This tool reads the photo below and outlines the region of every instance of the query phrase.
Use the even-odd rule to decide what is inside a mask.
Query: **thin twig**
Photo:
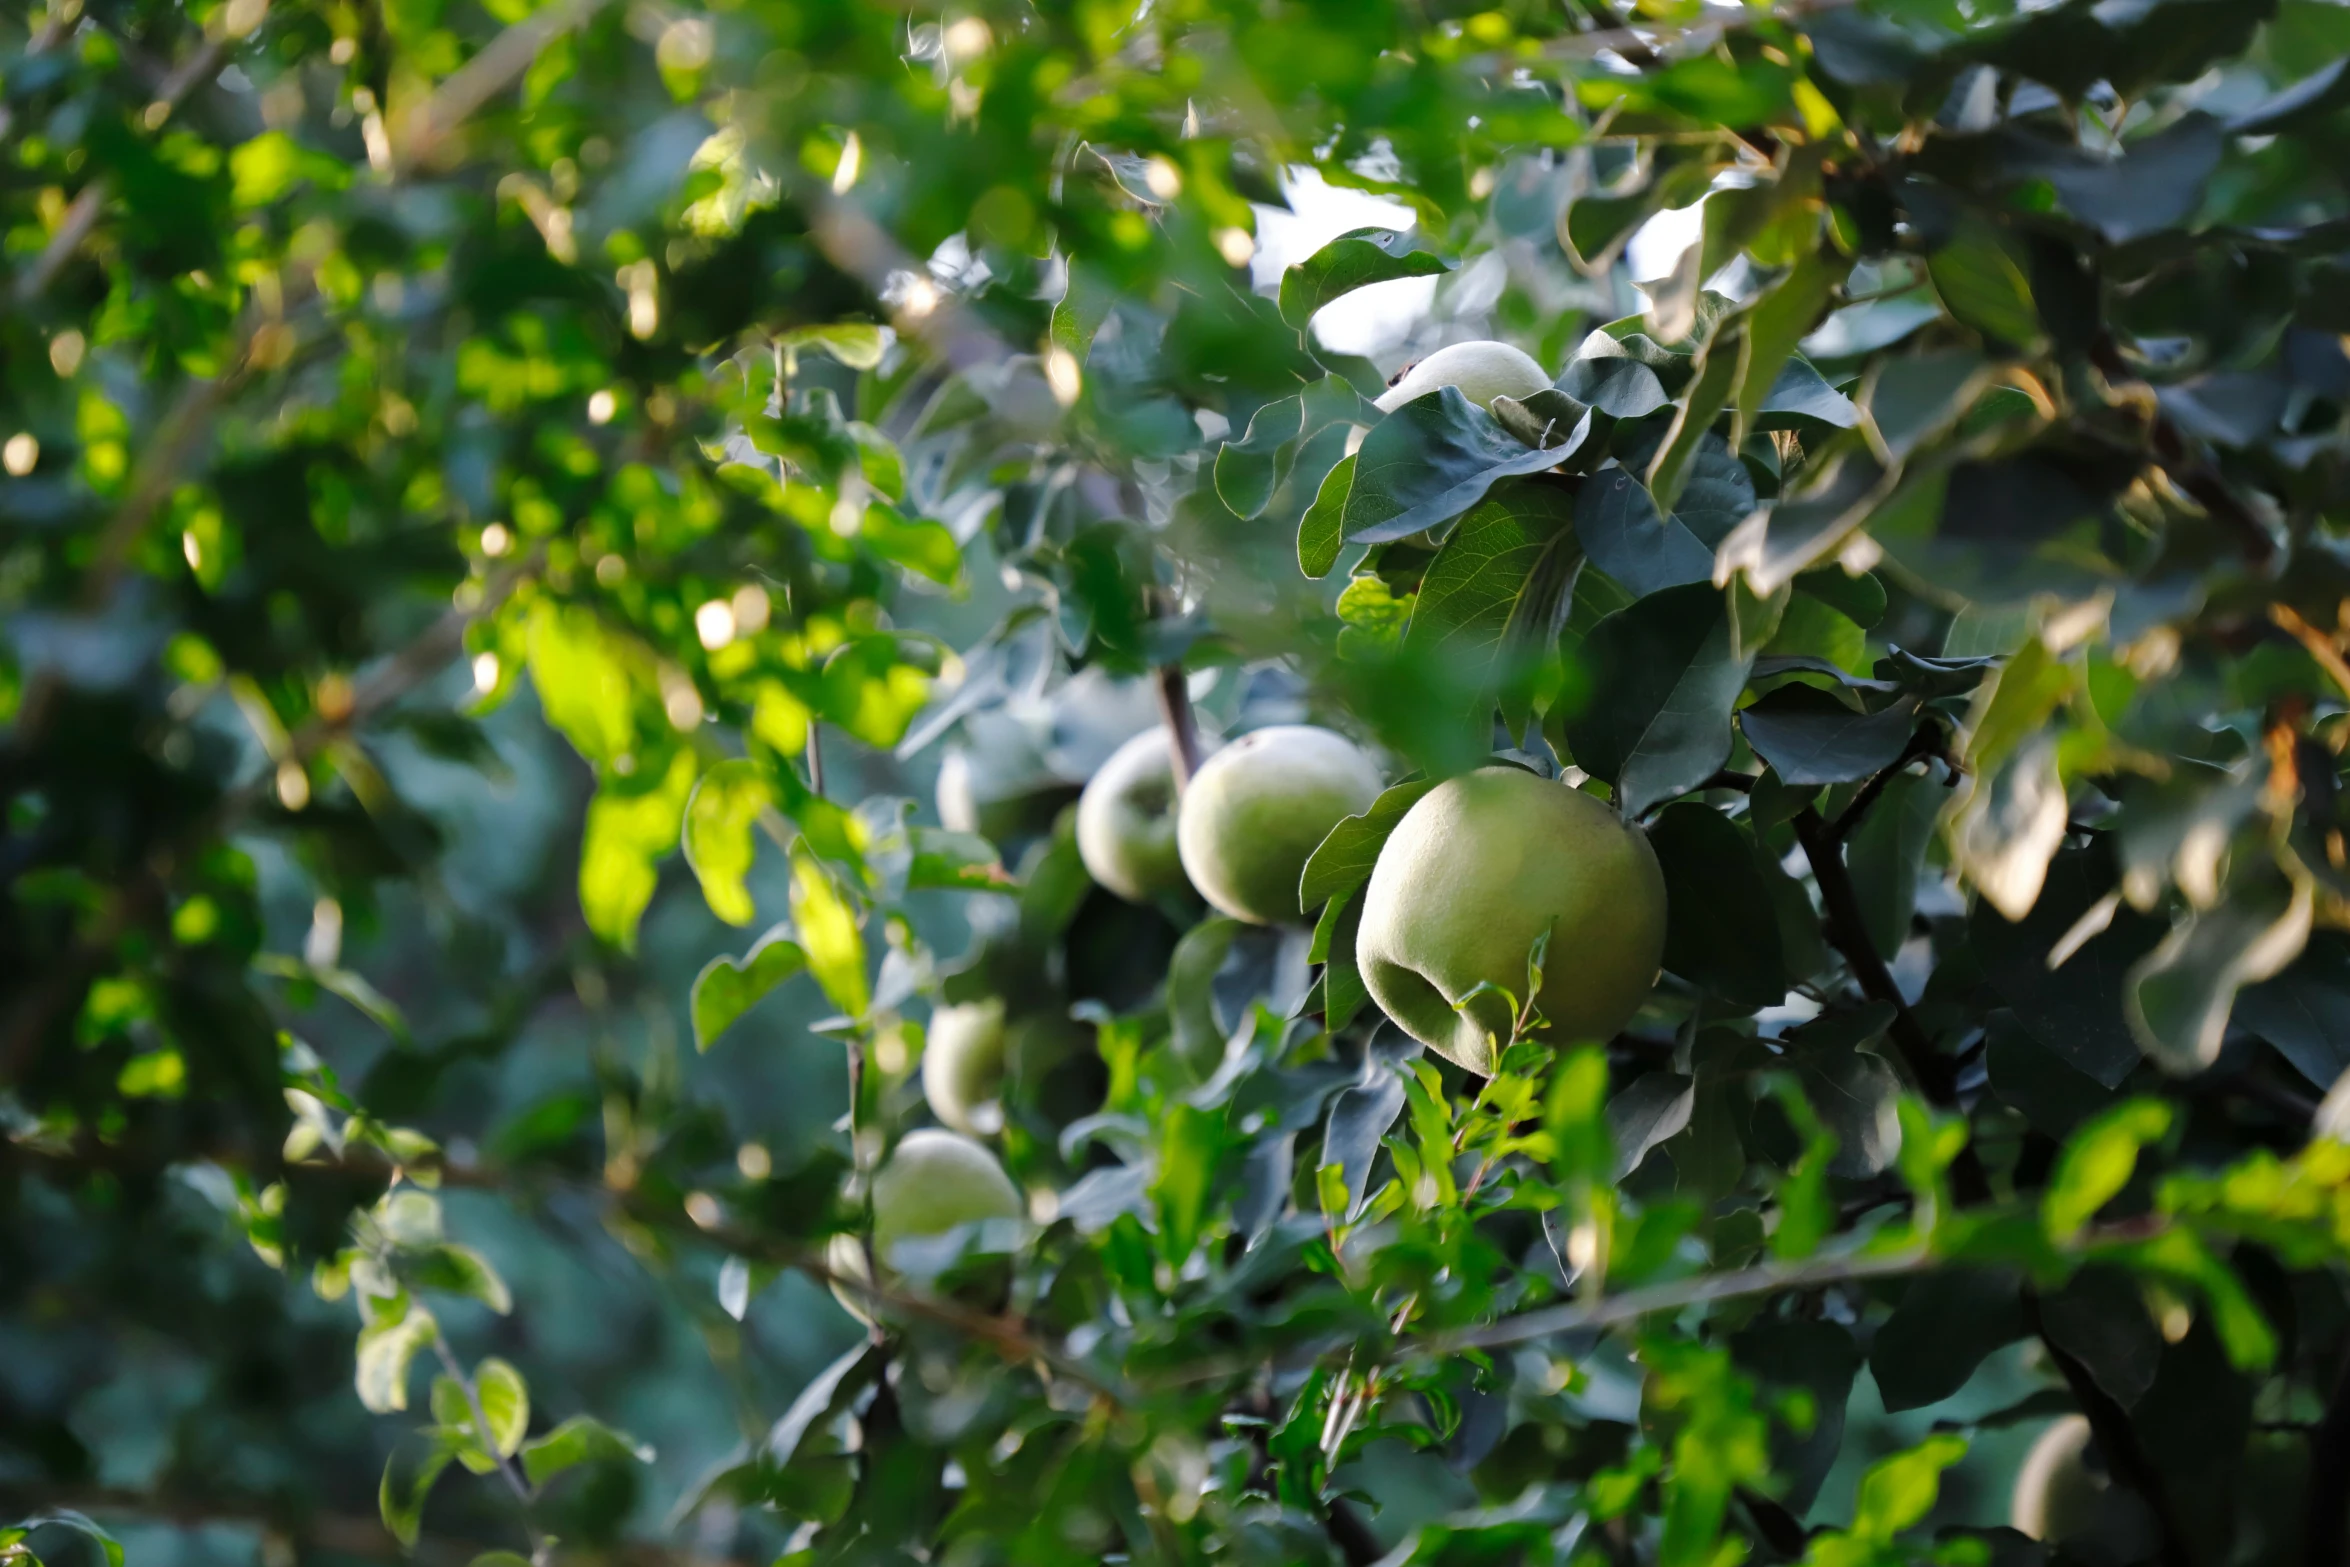
[[[445,1337],[436,1327],[432,1337],[433,1346],[445,1372],[459,1386],[483,1449],[522,1507],[524,1524],[536,1548],[545,1544],[544,1539],[530,1513],[535,1499],[531,1488],[511,1459],[502,1451],[475,1384],[456,1358]]]

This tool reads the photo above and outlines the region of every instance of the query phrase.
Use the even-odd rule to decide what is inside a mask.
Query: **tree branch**
[[[1179,664],[1168,664],[1157,669],[1156,688],[1163,721],[1169,737],[1171,754],[1178,794],[1188,786],[1200,763],[1198,737],[1184,672]]]
[[[2303,1533],[2303,1560],[2307,1567],[2337,1567],[2350,1557],[2350,1508],[2345,1508],[2345,1493],[2350,1490],[2350,1354],[2346,1356],[2322,1420],[2310,1433]]]
[[[2138,1494],[2154,1515],[2162,1540],[2159,1558],[2164,1567],[2194,1567],[2185,1532],[2162,1477],[2139,1442],[2126,1410],[2097,1383],[2087,1367],[2049,1336],[2042,1318],[2037,1291],[2027,1287],[2022,1295],[2029,1325],[2063,1376],[2075,1400],[2090,1425],[2095,1440],[2115,1479]],[[2336,1512],[2341,1511],[2340,1493],[2332,1495]],[[2328,1557],[2328,1563],[2338,1563],[2339,1557]]]
[[[1889,1032],[1912,1075],[1926,1096],[1946,1109],[1963,1110],[1957,1090],[1955,1064],[1940,1053],[1926,1029],[1920,1024],[1867,934],[1866,923],[1839,844],[1815,808],[1808,805],[1795,816],[1793,826],[1821,892],[1827,939],[1840,952],[1865,996],[1894,1009]],[[1989,1180],[1970,1140],[1952,1166],[1954,1195],[1964,1204],[1989,1198]]]

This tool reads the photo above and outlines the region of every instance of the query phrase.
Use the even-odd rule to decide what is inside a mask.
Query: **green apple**
[[[1177,841],[1177,791],[1171,743],[1163,727],[1133,736],[1113,754],[1088,783],[1080,799],[1076,821],[1077,846],[1086,869],[1096,882],[1129,902],[1147,903],[1162,895],[1182,892],[1188,886]]]
[[[1646,837],[1596,798],[1514,767],[1494,766],[1449,780],[1422,797],[1402,818],[1380,852],[1366,891],[1355,951],[1365,983],[1385,1013],[1415,1038],[1473,1072],[1491,1073],[1495,1038],[1510,1038],[1509,1010],[1492,992],[1454,1008],[1482,983],[1524,1000],[1529,955],[1538,937],[1550,933],[1537,1004],[1544,1020],[1540,1036],[1563,1043],[1611,1038],[1626,1024],[1655,983],[1665,938],[1666,893],[1661,870]]]
[[[1484,409],[1497,396],[1522,399],[1551,388],[1554,381],[1533,358],[1513,346],[1495,341],[1481,340],[1449,345],[1416,362],[1374,402],[1379,411],[1390,412],[1408,402],[1450,386],[1458,388],[1469,401]]]
[[[1258,925],[1301,921],[1299,882],[1306,861],[1339,820],[1366,811],[1384,787],[1379,768],[1363,750],[1339,734],[1312,726],[1278,726],[1254,731],[1229,744],[1203,764],[1186,789],[1179,808],[1177,837],[1182,867],[1201,894],[1223,913]]]
[[[986,1136],[1002,1129],[1003,1115],[1000,1099],[1006,1071],[1006,1032],[1004,1003],[992,998],[978,1002],[942,1007],[934,1013],[926,1035],[921,1067],[924,1094],[934,1115],[946,1126],[971,1136]]]
[[[885,1282],[899,1278],[891,1260],[900,1243],[944,1235],[962,1225],[994,1220],[1019,1220],[1026,1215],[1024,1198],[992,1153],[979,1142],[955,1132],[925,1128],[905,1135],[871,1181],[871,1248]],[[863,1243],[851,1235],[835,1235],[827,1245],[826,1262],[832,1272],[856,1281],[869,1280]],[[870,1321],[864,1301],[836,1284],[834,1292],[851,1314]]]
[[[2086,1459],[2093,1432],[2085,1416],[2071,1415],[2053,1422],[2033,1445],[2018,1471],[2011,1502],[2011,1521],[2017,1530],[2037,1540],[2052,1542],[2078,1540],[2099,1533],[2105,1525],[2110,1481],[2089,1469]]]

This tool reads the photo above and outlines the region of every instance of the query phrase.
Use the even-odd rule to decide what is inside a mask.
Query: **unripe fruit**
[[[2099,1531],[2105,1520],[2108,1480],[2089,1469],[2085,1457],[2093,1435],[2087,1418],[2075,1414],[2053,1422],[2029,1451],[2017,1474],[2010,1511],[2014,1527],[2032,1538],[2053,1543],[2083,1538]]]
[[[1088,872],[1097,883],[1130,902],[1142,903],[1187,888],[1177,840],[1177,796],[1171,744],[1162,727],[1135,736],[1118,749],[1092,778],[1080,799],[1076,821],[1077,847]]]
[[[892,1257],[900,1243],[943,1235],[962,1225],[994,1220],[1018,1220],[1026,1214],[1023,1197],[987,1147],[952,1131],[923,1129],[906,1134],[874,1176],[871,1187],[871,1251],[884,1281],[895,1280]],[[863,1245],[853,1236],[837,1235],[827,1245],[827,1265],[835,1273],[858,1280],[868,1279]],[[864,1301],[836,1285],[835,1294],[854,1315],[869,1320]]]
[[[980,1002],[943,1007],[935,1011],[928,1029],[921,1065],[924,1094],[934,1115],[948,1127],[971,1136],[987,1136],[1002,1129],[1003,1115],[1000,1098],[1006,1071],[1006,1031],[1003,1001],[991,998]]]
[[[1665,939],[1666,894],[1661,869],[1645,836],[1592,796],[1513,767],[1495,766],[1446,781],[1408,810],[1382,849],[1368,886],[1355,951],[1365,983],[1383,1010],[1411,1035],[1474,1073],[1493,1071],[1493,1035],[1506,1044],[1512,1030],[1507,1006],[1489,992],[1457,1013],[1452,1005],[1486,982],[1524,1003],[1529,953],[1542,932],[1550,933],[1536,1005],[1545,1020],[1538,1036],[1560,1043],[1611,1038],[1628,1022],[1655,982]]]
[[[1221,912],[1258,925],[1300,921],[1299,882],[1306,861],[1339,820],[1366,811],[1382,791],[1382,777],[1370,757],[1345,737],[1311,726],[1276,726],[1242,736],[1204,763],[1184,793],[1177,822],[1181,865],[1198,891]]]
[[[1510,345],[1488,340],[1452,344],[1414,363],[1396,383],[1375,400],[1375,407],[1386,413],[1446,386],[1457,387],[1471,403],[1486,409],[1495,397],[1506,396],[1521,400],[1552,387],[1553,380],[1532,357]]]

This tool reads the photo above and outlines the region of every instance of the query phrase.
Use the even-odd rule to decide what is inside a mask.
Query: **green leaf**
[[[1714,553],[1679,518],[1663,516],[1647,486],[1625,468],[1612,464],[1587,477],[1577,490],[1573,531],[1594,565],[1639,598],[1679,585],[1711,581]]]
[[[1528,703],[1521,690],[1536,661],[1552,654],[1570,606],[1572,585],[1583,558],[1575,527],[1577,509],[1573,494],[1562,484],[1536,481],[1504,481],[1462,517],[1424,573],[1404,642],[1406,652],[1437,661],[1481,693],[1500,689],[1506,716],[1514,729],[1524,728]]]
[[[420,1534],[423,1510],[435,1482],[455,1456],[455,1450],[437,1441],[428,1447],[413,1438],[400,1443],[387,1461],[379,1485],[379,1510],[386,1529],[403,1548],[413,1548]]]
[[[635,740],[633,711],[637,696],[632,663],[590,610],[542,598],[533,605],[528,625],[528,665],[547,721],[566,736],[585,759],[601,767],[630,752]]]
[[[870,1007],[865,945],[856,914],[835,878],[808,851],[794,850],[791,900],[794,924],[806,964],[833,1003],[852,1018],[862,1018]]]
[[[2018,1278],[2005,1272],[1967,1268],[1929,1275],[1911,1282],[1870,1350],[1870,1367],[1888,1412],[1898,1412],[1935,1403],[1958,1391],[1990,1352],[2027,1334]]]
[[[583,1463],[604,1462],[652,1463],[655,1451],[589,1416],[576,1416],[566,1420],[545,1435],[523,1443],[519,1452],[525,1476],[533,1487],[541,1486],[558,1474]]]
[[[1567,716],[1565,728],[1578,765],[1615,785],[1619,807],[1629,817],[1692,789],[1721,766],[1731,749],[1731,709],[1743,689],[1751,658],[1732,655],[1730,623],[1723,596],[1706,584],[1691,584],[1653,594],[1599,622],[1578,651],[1587,689],[1605,695]]]
[[[638,923],[657,886],[659,862],[678,846],[686,805],[695,782],[696,764],[692,751],[680,747],[660,772],[643,769],[634,777],[607,775],[589,805],[581,852],[579,887],[582,911],[592,932],[624,950],[633,951]]]
[[[430,1344],[438,1334],[437,1322],[423,1304],[410,1301],[398,1315],[366,1324],[359,1336],[355,1364],[355,1384],[362,1405],[375,1414],[397,1412],[407,1409],[407,1380],[415,1355]]]
[[[2129,1183],[2144,1144],[2165,1137],[2172,1124],[2171,1106],[2159,1100],[2136,1098],[2125,1101],[2097,1115],[2078,1129],[2067,1143],[2041,1196],[2042,1225],[2051,1240],[2062,1243],[2075,1239],[2097,1213]]]
[[[2014,253],[2001,232],[1979,221],[1963,227],[1955,239],[1928,255],[1928,273],[1950,317],[1997,343],[2027,354],[2036,351],[2046,340],[2027,274],[2027,263]]]
[[[1225,1037],[1216,1020],[1212,985],[1242,927],[1237,920],[1215,916],[1197,923],[1177,944],[1168,963],[1166,989],[1173,1052],[1192,1072],[1203,1077],[1212,1072],[1225,1047]]]
[[[511,1310],[512,1302],[508,1287],[486,1257],[473,1248],[443,1242],[403,1258],[401,1265],[404,1276],[416,1287],[460,1295],[478,1301],[502,1316]]]
[[[2123,1007],[2132,1031],[2149,1056],[2171,1072],[2190,1074],[2210,1066],[2218,1058],[2239,988],[2277,975],[2300,954],[2314,926],[2314,889],[2308,877],[2291,878],[2267,867],[2238,873],[2216,905],[2193,912],[2131,969],[2123,984]]]
[[[1864,780],[1892,765],[1905,751],[1917,726],[1917,706],[1905,698],[1875,713],[1857,711],[1833,696],[1809,686],[1790,684],[1755,701],[1738,712],[1738,724],[1753,749],[1788,784],[1807,786]]]
[[[1346,897],[1367,882],[1384,843],[1405,814],[1436,785],[1436,780],[1419,779],[1395,785],[1383,791],[1366,812],[1340,820],[1308,859],[1301,875],[1300,898],[1302,909],[1320,908],[1329,900]]]
[[[746,759],[730,759],[708,769],[696,783],[686,809],[683,839],[684,854],[701,884],[706,902],[719,918],[737,926],[749,924],[757,909],[743,881],[755,861],[756,841],[751,833],[761,814],[774,806],[773,794],[758,763]]]
[[[1264,512],[1314,437],[1334,427],[1370,422],[1378,417],[1343,379],[1328,375],[1299,395],[1267,403],[1256,411],[1241,441],[1225,441],[1219,449],[1213,471],[1216,493],[1237,516],[1251,520]]]
[[[1094,339],[1116,305],[1116,289],[1102,277],[1098,265],[1072,257],[1068,262],[1063,296],[1053,307],[1049,329],[1051,343],[1070,354],[1083,367]]]
[[[779,346],[789,349],[816,349],[825,352],[844,366],[858,370],[872,370],[880,365],[885,348],[882,330],[877,324],[862,322],[839,322],[797,328],[780,334],[776,340]]]
[[[1468,511],[1499,479],[1555,467],[1563,454],[1560,450],[1528,448],[1453,387],[1405,403],[1373,426],[1355,455],[1352,479],[1344,504],[1340,530],[1345,540],[1361,543],[1387,542],[1422,532]]]
[[[1438,275],[1452,270],[1451,264],[1428,249],[1417,231],[1368,227],[1348,231],[1285,271],[1279,287],[1279,309],[1282,320],[1302,332],[1320,308],[1351,291],[1371,284],[1405,278]]]
[[[769,929],[740,961],[722,955],[711,960],[696,977],[691,992],[690,1009],[697,1049],[706,1052],[733,1023],[777,986],[805,971],[809,964],[804,950],[791,937],[792,926],[787,921]]]
[[[1691,801],[1666,808],[1649,827],[1648,838],[1665,876],[1667,919],[1664,966],[1734,1006],[1752,1009],[1778,1005],[1785,998],[1791,983],[1780,949],[1771,892],[1757,864],[1758,848],[1745,828],[1707,805]]]
[[[1678,504],[1689,471],[1717,416],[1729,405],[1745,374],[1749,337],[1742,319],[1714,336],[1699,355],[1696,377],[1678,408],[1666,438],[1647,475],[1647,483],[1658,507],[1669,510]]]
[[[1739,382],[1732,395],[1738,436],[1757,428],[1800,342],[1818,327],[1831,298],[1850,271],[1851,262],[1831,250],[1813,249],[1802,256],[1786,275],[1747,310],[1749,344]]]
[[[1356,454],[1348,454],[1339,460],[1321,482],[1316,495],[1299,526],[1297,554],[1301,571],[1309,578],[1320,580],[1334,567],[1344,541],[1342,518],[1350,496],[1355,472]]]
[[[1969,1444],[1954,1434],[1933,1435],[1913,1449],[1873,1463],[1860,1480],[1853,1534],[1878,1545],[1890,1545],[1896,1536],[1923,1521],[1938,1499],[1941,1474],[1964,1457]]]
[[[0,1530],[0,1547],[12,1546],[37,1530],[46,1527],[62,1527],[78,1532],[91,1541],[101,1552],[108,1567],[123,1567],[125,1556],[123,1547],[110,1533],[81,1511],[68,1508],[52,1508],[20,1520],[12,1527]],[[0,1559],[7,1559],[5,1551],[0,1551]]]

